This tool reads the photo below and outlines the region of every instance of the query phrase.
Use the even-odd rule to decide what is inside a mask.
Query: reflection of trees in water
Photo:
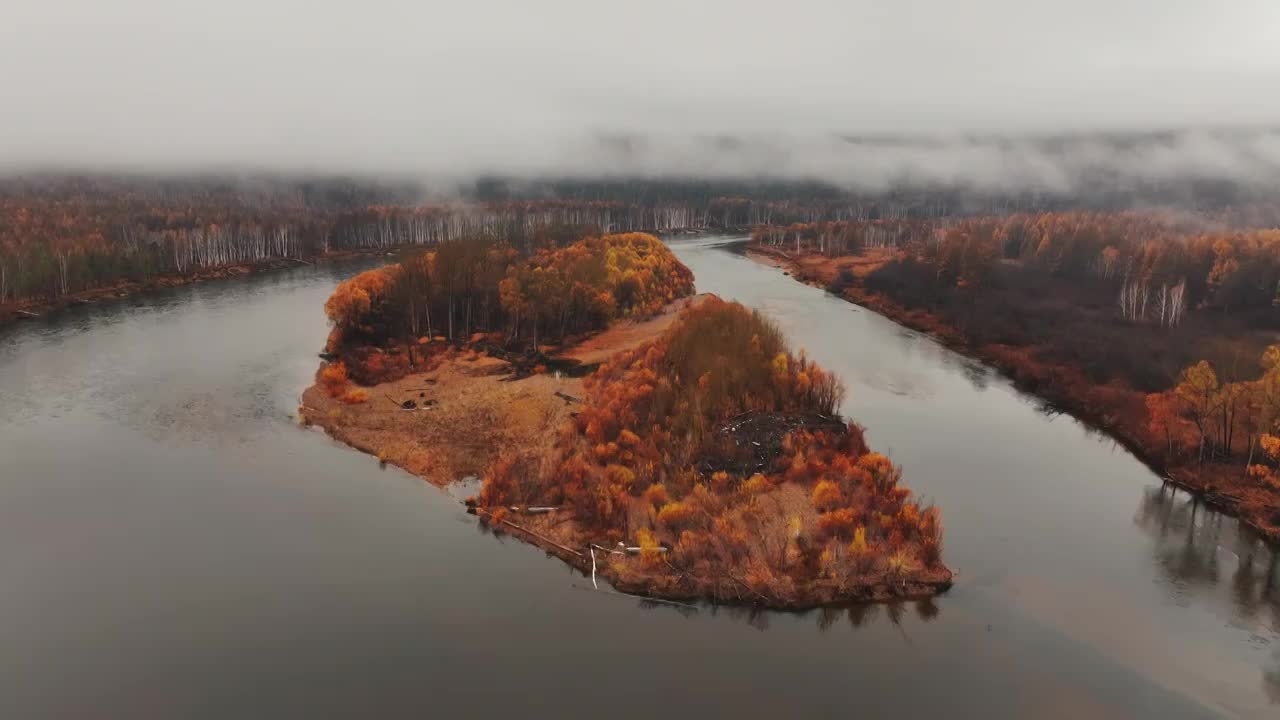
[[[1240,527],[1237,540],[1238,567],[1232,578],[1233,597],[1237,608],[1246,617],[1253,617],[1261,610],[1270,609],[1272,628],[1280,628],[1280,595],[1276,588],[1278,566],[1280,566],[1280,554],[1261,540],[1248,528]]]
[[[847,619],[849,629],[856,630],[870,626],[879,621],[882,615],[905,636],[902,620],[910,606],[914,606],[915,615],[923,622],[930,622],[939,616],[941,610],[933,598],[916,601],[902,601],[883,603],[872,603],[825,607],[798,613],[768,610],[747,606],[703,606],[714,615],[723,615],[743,622],[760,631],[769,630],[771,618],[777,615],[796,614],[804,618],[812,617],[819,631],[826,633],[840,628],[839,620],[843,617]],[[662,605],[651,605],[658,609]]]
[[[1263,690],[1272,704],[1280,704],[1280,648],[1276,648],[1272,653],[1270,663],[1263,669],[1262,680]]]
[[[1158,488],[1145,488],[1134,522],[1154,539],[1157,564],[1173,582],[1180,584],[1216,585],[1220,579],[1219,548],[1236,557],[1236,566],[1230,577],[1230,593],[1237,619],[1268,627],[1274,632],[1280,628],[1280,591],[1277,586],[1280,569],[1280,551],[1261,540],[1254,531],[1217,512],[1208,509],[1195,497],[1166,484]],[[1280,704],[1280,649],[1276,649],[1262,673],[1263,690],[1271,702]]]
[[[1220,580],[1218,549],[1222,541],[1225,517],[1204,507],[1196,498],[1187,496],[1181,501],[1175,488],[1165,485],[1157,489],[1145,489],[1134,522],[1156,540],[1154,551],[1158,567],[1165,573],[1166,577],[1177,584],[1198,585],[1214,585]]]
[[[962,365],[963,373],[976,390],[983,391],[989,387],[990,379],[990,371],[984,366],[977,363],[966,363]]]
[[[1063,410],[1049,400],[1036,397],[1028,394],[1023,397],[1025,402],[1034,409],[1037,413],[1046,418],[1052,419],[1065,414]],[[1088,426],[1084,426],[1088,432]]]
[[[932,355],[948,368],[958,370],[976,390],[985,391],[989,387],[995,371],[984,364],[930,343],[938,351]],[[904,346],[915,346],[921,336],[913,331],[906,331],[906,335],[900,331],[899,337],[905,339]]]
[[[917,615],[922,622],[929,622],[935,619],[940,613],[940,609],[933,599],[930,598],[915,602],[915,607]]]
[[[847,615],[850,626],[856,629],[875,621],[879,611],[879,606],[872,604],[850,606],[847,610]]]
[[[759,631],[765,631],[769,629],[772,612],[757,607],[724,605],[711,605],[711,610],[714,615],[718,616],[722,614],[732,619],[742,621],[751,627]]]
[[[1157,488],[1145,488],[1134,522],[1154,539],[1157,564],[1173,582],[1189,584],[1213,585],[1219,582],[1222,570],[1219,566],[1220,548],[1237,557],[1236,565],[1230,576],[1232,598],[1238,614],[1253,618],[1260,610],[1271,609],[1273,623],[1280,626],[1280,594],[1277,590],[1277,576],[1280,572],[1280,554],[1260,539],[1255,532],[1224,515],[1207,508],[1196,497],[1167,484]]]
[[[846,617],[851,628],[858,629],[876,622],[883,608],[885,616],[892,625],[899,627],[909,605],[914,607],[915,613],[921,622],[930,622],[939,616],[940,608],[933,597],[922,600],[908,602],[903,601],[880,603],[857,604],[844,607],[824,608],[818,612],[818,628],[825,632],[835,627],[841,615]]]
[[[704,612],[716,617],[721,615],[742,622],[759,631],[770,630],[771,618],[776,615],[789,614],[814,618],[818,629],[825,634],[835,628],[842,616],[847,618],[850,628],[854,630],[870,625],[878,620],[882,607],[890,623],[905,634],[901,622],[909,604],[913,606],[915,613],[921,622],[930,622],[939,616],[941,612],[935,598],[912,601],[902,601],[845,605],[818,608],[814,610],[797,612],[769,610],[758,607],[738,605],[719,605],[708,603],[692,603],[684,605],[650,600],[634,595],[638,607],[644,610],[673,612],[686,618],[697,618]],[[503,544],[509,536],[505,533],[495,531],[485,523],[477,522],[471,524],[482,535],[490,537]],[[572,577],[586,578],[590,575],[565,562],[564,566]],[[593,590],[583,586],[582,590]]]

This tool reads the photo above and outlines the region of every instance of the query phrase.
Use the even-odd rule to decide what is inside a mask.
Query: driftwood
[[[551,513],[561,509],[559,506],[528,506],[522,508],[518,506],[509,506],[509,511],[530,515]]]
[[[561,391],[557,391],[553,394],[557,397],[562,398],[565,402],[565,404],[569,404],[575,402],[581,403],[583,401],[581,399],[567,394]]]
[[[572,549],[553,540],[514,523],[504,518],[499,521],[506,525],[526,533],[531,536],[548,544],[581,558],[583,557],[580,551]],[[489,519],[493,519],[493,514],[488,511],[478,508],[473,508],[475,512]]]
[[[22,310],[16,310],[15,312],[17,315],[29,318],[39,318],[42,317],[38,314],[30,311]]]
[[[629,555],[637,555],[644,551],[644,548],[632,546],[627,546],[620,542],[618,545],[621,551]],[[666,552],[670,549],[662,545],[651,549],[654,552]]]

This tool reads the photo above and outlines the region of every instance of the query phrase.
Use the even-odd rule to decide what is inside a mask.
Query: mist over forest
[[[341,176],[408,181],[429,198],[465,196],[478,178],[507,178],[506,192],[525,197],[546,195],[545,179],[689,179],[816,182],[863,194],[922,188],[1064,195],[1120,191],[1141,199],[1189,182],[1257,190],[1280,181],[1280,60],[1273,40],[1280,35],[1280,7],[1269,0],[1154,2],[1150,0],[1083,0],[1039,10],[1011,0],[976,0],[967,3],[798,0],[780,14],[722,0],[689,5],[665,0],[633,6],[558,0],[533,5],[481,2],[440,12],[416,2],[377,0],[351,9],[284,0],[196,5],[139,0],[112,3],[15,0],[0,28],[0,66],[25,69],[6,84],[4,133],[0,134],[0,174],[63,173],[248,176]]]

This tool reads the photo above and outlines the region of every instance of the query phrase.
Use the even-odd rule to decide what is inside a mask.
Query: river
[[[358,716],[743,717],[1272,717],[1280,711],[1280,595],[1276,554],[1227,519],[1170,490],[1129,454],[1065,416],[1051,414],[993,373],[920,335],[735,254],[722,237],[671,242],[701,289],[760,308],[780,323],[795,344],[846,380],[846,414],[867,426],[869,443],[903,465],[906,485],[941,506],[946,529],[944,558],[959,574],[954,589],[933,601],[790,614],[707,607],[695,612],[587,591],[589,582],[531,546],[486,534],[453,496],[295,424],[298,392],[310,383],[327,328],[320,307],[336,282],[371,263],[353,261],[209,283],[66,311],[0,333],[0,718]]]

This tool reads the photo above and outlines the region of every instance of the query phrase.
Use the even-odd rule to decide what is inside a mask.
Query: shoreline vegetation
[[[387,255],[385,250],[342,250],[306,258],[272,258],[254,262],[219,266],[184,274],[162,274],[142,280],[123,280],[114,284],[86,289],[53,298],[38,298],[0,304],[0,327],[26,320],[37,319],[66,308],[128,298],[154,291],[249,275],[274,272],[303,265],[313,265],[359,257]]]
[[[529,542],[624,593],[675,601],[699,600],[794,610],[846,602],[930,597],[950,587],[953,574],[941,563],[942,527],[939,511],[914,501],[895,465],[866,446],[861,428],[836,415],[844,390],[836,378],[787,348],[780,330],[761,315],[713,296],[693,294],[693,276],[658,239],[632,232],[553,242],[526,252],[499,241],[461,241],[358,276],[338,286],[325,308],[334,326],[315,385],[304,392],[299,416],[336,439],[442,486],[469,475],[483,479],[480,492],[467,503],[486,525]]]
[[[581,187],[569,183],[524,197],[497,183],[480,183],[443,201],[418,184],[338,177],[77,175],[0,176],[0,322],[39,314],[53,308],[156,287],[164,287],[318,259],[339,252],[389,252],[406,247],[428,248],[459,239],[485,235],[530,247],[547,233],[648,231],[678,233],[745,228],[776,218],[798,219],[829,211],[838,198],[823,196],[801,203],[780,198],[773,190],[732,184],[715,186],[697,182]]]
[[[1280,256],[1280,238],[1270,232],[1238,232],[1206,237],[1172,232],[1144,242],[1106,233],[1107,223],[1157,223],[1135,214],[1123,218],[1067,213],[1065,217],[1039,216],[1034,230],[1007,218],[932,224],[857,222],[756,228],[746,250],[752,259],[784,268],[790,276],[929,335],[958,352],[983,361],[1009,377],[1016,386],[1111,437],[1167,481],[1230,514],[1271,542],[1280,542],[1280,438],[1280,349],[1270,297]],[[1255,311],[1240,296],[1230,315],[1213,294],[1231,286],[1231,274],[1263,276],[1248,286],[1260,288]],[[1073,277],[1062,270],[1065,254],[1098,254]],[[1074,247],[1054,258],[1057,269],[1038,260],[1065,234]],[[877,235],[898,235],[894,242],[866,242]],[[1008,252],[1009,242],[1033,249]],[[1199,283],[1191,279],[1204,264]]]
[[[982,213],[1038,212],[1056,208],[1107,208],[1135,206],[1183,207],[1188,189],[1170,185],[1146,194],[1098,187],[1083,195],[993,194],[956,188],[903,188],[876,193],[855,192],[818,182],[673,179],[546,179],[533,182],[493,176],[449,188],[431,188],[409,180],[325,176],[37,172],[0,178],[0,324],[67,305],[314,260],[338,253],[389,253],[405,247],[429,248],[457,239],[486,235],[529,247],[542,235],[579,231],[681,233],[750,231],[754,227],[880,218],[885,227],[944,223]],[[1280,215],[1270,196],[1198,186],[1195,214],[1202,222],[1228,228],[1276,226]]]

